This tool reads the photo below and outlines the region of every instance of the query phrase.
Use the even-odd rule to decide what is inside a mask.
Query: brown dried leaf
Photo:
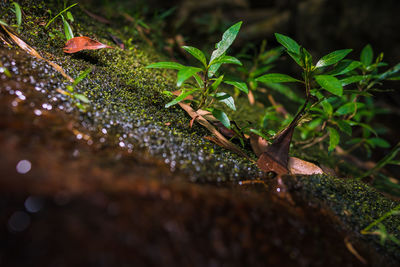
[[[254,153],[259,157],[263,152],[267,151],[267,147],[270,145],[269,142],[260,136],[253,133],[251,133],[250,136],[250,143]]]
[[[82,37],[76,37],[69,40],[67,42],[63,50],[66,53],[75,53],[84,50],[92,50],[106,48],[114,48],[112,47],[107,45],[99,42],[90,38],[85,36],[80,36]]]
[[[295,157],[290,157],[288,163],[288,167],[290,174],[307,175],[320,174],[324,174],[324,171],[319,167],[311,162],[305,161]]]
[[[4,31],[8,36],[11,42],[17,45],[29,54],[37,58],[45,61],[55,69],[62,75],[71,82],[75,81],[74,80],[74,79],[65,73],[61,66],[49,60],[44,58],[33,48],[26,43],[21,39],[14,33],[4,25],[0,25]]]
[[[215,137],[218,141],[216,143],[221,146],[238,154],[249,159],[250,159],[248,155],[246,154],[239,148],[231,142],[224,137],[221,133],[202,116],[200,115],[194,110],[190,107],[190,105],[179,102],[178,104],[193,118],[200,124],[208,129]]]
[[[263,152],[259,158],[257,162],[257,166],[262,170],[265,172],[275,172],[278,176],[282,175],[290,173],[289,172],[289,171],[286,166],[285,166],[274,157],[267,152]]]

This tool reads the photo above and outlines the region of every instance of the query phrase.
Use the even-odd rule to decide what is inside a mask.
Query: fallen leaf
[[[90,38],[85,36],[80,36],[82,37],[76,37],[69,40],[67,42],[63,50],[66,53],[75,53],[84,50],[92,50],[106,48],[114,48],[112,47],[107,45],[99,42]]]
[[[42,57],[37,51],[26,43],[21,39],[10,29],[6,26],[0,24],[0,25],[10,40],[11,41],[7,43],[13,43],[17,45],[26,52],[31,55],[37,58],[45,61],[55,69],[62,75],[71,82],[75,81],[74,80],[73,78],[66,74],[62,67],[55,63],[47,59]]]
[[[259,157],[262,153],[266,151],[268,146],[269,146],[269,142],[257,134],[251,133],[250,136],[250,143],[254,153]]]
[[[290,144],[292,137],[294,129],[296,125],[295,123],[291,123],[290,125],[277,135],[272,144],[265,147],[263,152],[262,152],[257,164],[259,168],[266,172],[270,172],[271,171],[275,172],[279,175],[289,173],[289,171],[287,167],[288,163],[289,155]]]
[[[288,166],[287,166],[291,174],[306,175],[320,174],[324,174],[324,172],[321,168],[314,164],[310,162],[294,157],[289,157]]]
[[[217,140],[217,144],[242,156],[250,160],[251,160],[250,157],[239,148],[231,142],[224,137],[215,127],[202,116],[198,114],[195,110],[190,107],[190,105],[181,102],[177,103],[193,118],[200,124],[206,128],[214,135]]]

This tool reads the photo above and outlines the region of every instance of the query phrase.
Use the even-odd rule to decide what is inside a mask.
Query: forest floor
[[[204,139],[209,133],[199,125],[189,126],[190,117],[178,107],[164,108],[169,99],[162,91],[173,91],[175,75],[169,71],[154,71],[143,67],[164,58],[159,51],[124,19],[116,20],[111,25],[99,23],[77,7],[74,11],[76,35],[88,36],[116,48],[81,52],[71,55],[63,52],[62,19],[57,19],[46,30],[45,25],[50,17],[46,10],[58,10],[58,4],[38,1],[20,1],[24,11],[24,22],[17,35],[32,46],[45,58],[58,64],[73,78],[91,67],[90,75],[73,88],[76,93],[83,94],[90,100],[84,111],[77,106],[78,101],[65,94],[69,81],[45,61],[33,57],[16,46],[0,46],[0,63],[10,74],[0,73],[0,141],[1,151],[0,206],[0,266],[15,266],[264,266],[269,264],[287,266],[396,266],[400,261],[399,248],[387,242],[382,245],[377,237],[361,235],[359,231],[396,206],[398,202],[387,197],[366,184],[346,178],[322,175],[304,176],[285,176],[279,180],[266,176],[253,162]],[[321,157],[317,150],[291,152],[296,156],[335,168],[340,158]],[[400,237],[400,216],[393,216],[384,222],[388,231]],[[116,36],[124,42],[125,50],[117,48],[110,36]],[[9,22],[13,20],[14,13],[8,11],[4,19]],[[0,7],[5,10],[10,4],[1,2]],[[251,149],[246,149],[251,158],[256,158]]]

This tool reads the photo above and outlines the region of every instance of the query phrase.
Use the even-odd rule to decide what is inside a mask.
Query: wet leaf
[[[290,37],[277,33],[275,33],[275,36],[278,42],[283,46],[290,52],[294,53],[298,55],[300,54],[300,47],[297,42],[290,38]]]
[[[255,79],[257,81],[265,83],[277,83],[294,82],[301,82],[301,81],[291,77],[291,76],[285,74],[273,73],[269,73],[271,74],[266,74]]]
[[[302,160],[298,158],[294,157],[290,157],[288,163],[288,168],[291,174],[304,175],[324,174],[324,171],[318,166],[310,162]]]
[[[317,68],[321,67],[325,67],[331,65],[332,65],[338,62],[348,55],[352,50],[353,49],[345,49],[341,50],[338,50],[328,54],[328,55],[323,56],[317,63],[316,66]]]
[[[230,126],[230,121],[228,117],[225,112],[222,111],[218,109],[213,109],[212,111],[212,115],[220,121],[226,128],[230,129],[231,125]]]
[[[192,94],[198,90],[199,89],[192,89],[194,90],[185,91],[187,92],[183,91],[182,92],[182,93],[173,100],[165,105],[165,108],[167,108],[176,104],[180,102],[181,101],[182,101]]]
[[[371,65],[371,64],[373,60],[373,52],[372,48],[370,44],[367,44],[363,49],[360,56],[360,61],[365,65],[363,66],[367,66]]]
[[[162,68],[169,69],[180,70],[184,68],[185,68],[185,66],[179,63],[175,62],[156,62],[158,63],[154,63],[147,66],[144,68]]]
[[[342,115],[351,114],[355,112],[357,105],[356,107],[356,103],[352,102],[351,103],[347,103],[343,105],[336,110],[335,114],[340,115]]]
[[[222,37],[222,40],[216,44],[216,50],[213,51],[211,57],[210,62],[224,54],[231,45],[236,38],[237,35],[240,29],[242,22],[238,22],[229,28],[225,31]]]
[[[224,81],[225,84],[228,84],[233,86],[243,92],[247,94],[249,93],[249,90],[246,84],[247,83],[242,82],[232,81]]]
[[[329,75],[335,76],[344,74],[349,72],[357,68],[362,65],[362,63],[358,61],[348,60],[343,60],[337,64],[331,72],[327,73]]]
[[[22,22],[22,13],[20,5],[16,2],[13,2],[14,8],[16,16],[17,23],[18,27],[21,26]]]
[[[80,36],[82,37],[76,37],[69,40],[67,42],[63,50],[66,53],[75,53],[84,50],[93,50],[107,48],[114,48],[112,47],[97,41],[85,36]]]
[[[215,98],[220,102],[224,103],[225,104],[231,109],[235,111],[236,111],[236,109],[233,97],[228,94],[224,92],[220,92],[215,94]]]
[[[336,129],[329,127],[328,126],[329,136],[330,138],[329,142],[329,146],[328,150],[329,152],[333,151],[335,147],[339,144],[340,138],[340,136]]]
[[[216,65],[227,64],[233,64],[242,66],[242,63],[236,58],[232,56],[228,56],[224,55],[217,58],[210,63],[210,66]]]
[[[342,84],[338,79],[333,76],[327,75],[316,75],[315,78],[318,84],[323,88],[333,94],[338,96],[342,96],[343,92],[343,89]]]
[[[194,67],[184,67],[178,71],[177,78],[177,87],[183,86],[181,85],[188,79],[193,76],[197,73],[202,71],[202,69]]]
[[[205,67],[207,67],[206,57],[205,57],[204,53],[200,50],[194,47],[188,46],[183,46],[182,48],[189,53],[194,57],[200,61],[203,65]]]
[[[62,21],[63,21],[64,31],[65,36],[67,40],[67,41],[75,37],[74,36],[74,35],[71,27],[67,20],[65,19],[63,15],[61,15]]]

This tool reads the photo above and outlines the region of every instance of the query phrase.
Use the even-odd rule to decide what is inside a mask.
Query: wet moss
[[[289,190],[298,198],[304,201],[326,207],[333,211],[336,216],[338,216],[345,226],[358,233],[363,229],[390,210],[399,205],[399,201],[394,201],[389,199],[366,184],[355,180],[330,177],[318,175],[304,177],[296,177],[290,176],[284,177],[285,184],[289,186]],[[379,250],[386,251],[393,255],[400,261],[400,251],[397,245],[388,240],[382,247],[379,237],[369,235],[359,237],[370,240],[375,243]],[[396,238],[400,238],[400,216],[390,216],[382,222],[385,226],[388,233],[393,234]]]

